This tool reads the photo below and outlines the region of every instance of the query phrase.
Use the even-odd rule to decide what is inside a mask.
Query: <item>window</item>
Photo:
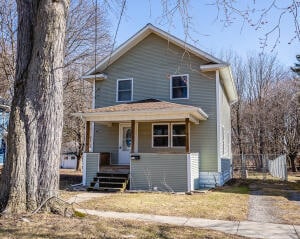
[[[153,124],[153,131],[152,129],[153,141],[152,146],[155,147],[168,147],[169,145],[169,124]]]
[[[117,102],[123,102],[132,101],[133,95],[133,79],[120,79],[118,80],[117,81]]]
[[[152,147],[185,147],[186,143],[186,129],[185,124],[181,123],[174,123],[170,124],[166,123],[164,124],[153,124],[152,131]],[[169,129],[171,129],[171,132],[169,132]]]
[[[185,124],[172,124],[172,147],[182,147],[186,146],[186,129]]]
[[[171,76],[170,83],[170,87],[171,99],[188,99],[189,95],[189,91],[188,93],[189,87],[188,88],[189,82],[189,75],[185,74],[187,75],[175,75]]]

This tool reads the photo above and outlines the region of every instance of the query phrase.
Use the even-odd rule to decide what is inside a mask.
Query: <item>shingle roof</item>
[[[147,99],[143,100],[125,103],[112,106],[105,107],[93,109],[90,109],[83,112],[86,113],[107,112],[122,112],[131,111],[129,112],[135,111],[156,110],[171,110],[182,109],[201,110],[200,108],[193,106],[174,103],[163,101],[162,101],[155,99]]]
[[[206,113],[202,109],[198,107],[187,105],[168,102],[155,99],[147,99],[139,101],[131,102],[105,107],[87,110],[83,112],[75,113],[72,115],[85,118],[88,121],[117,122],[121,121],[140,120],[176,120],[174,119],[180,120],[188,118],[196,123],[200,120],[206,120],[208,117]]]

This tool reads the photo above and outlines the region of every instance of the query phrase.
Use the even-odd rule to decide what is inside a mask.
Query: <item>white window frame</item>
[[[133,78],[127,78],[125,79],[117,79],[116,90],[116,102],[129,102],[133,101]],[[130,80],[131,82],[131,99],[129,100],[124,101],[120,101],[118,100],[119,96],[118,98],[119,94],[119,82],[122,81],[127,81]]]
[[[152,148],[169,148],[170,146],[170,124],[168,123],[153,123],[152,126],[152,134],[151,132],[152,138]],[[154,135],[154,126],[156,125],[167,125],[168,127],[168,135]],[[168,146],[154,146],[154,137],[167,137],[168,139]]]
[[[177,75],[170,75],[170,99],[173,100],[188,99],[189,99],[189,74],[179,74]],[[172,79],[173,77],[177,77],[179,76],[186,76],[187,78],[187,97],[185,98],[173,98],[173,93],[172,95],[173,90]]]
[[[174,148],[185,148],[186,146],[187,145],[183,146],[173,146],[173,136],[183,136],[187,137],[186,133],[186,131],[184,135],[173,135],[173,125],[182,125],[186,126],[185,123],[186,122],[179,123],[181,122],[177,122],[175,123],[171,123],[171,147]]]

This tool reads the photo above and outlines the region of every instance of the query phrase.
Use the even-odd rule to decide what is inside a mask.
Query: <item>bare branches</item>
[[[293,27],[293,31],[291,31],[290,39],[288,43],[290,44],[296,39],[300,42],[300,31],[298,11],[300,6],[300,2],[295,0],[285,1],[271,0],[262,2],[250,1],[241,2],[232,0],[216,0],[211,4],[216,6],[218,10],[218,14],[217,17],[223,22],[225,27],[229,26],[240,19],[244,20],[241,27],[243,28],[245,23],[256,30],[263,31],[264,36],[260,40],[262,51],[267,47],[270,41],[272,52],[280,42],[282,37],[281,34],[283,26],[283,22],[284,18],[289,19]]]
[[[233,150],[235,154],[280,154],[284,153],[288,155],[291,163],[292,161],[292,156],[298,154],[300,142],[299,126],[299,107],[297,107],[297,82],[288,71],[283,68],[278,62],[276,56],[272,56],[264,54],[252,54],[248,56],[246,63],[237,57],[233,57],[229,60],[235,67],[233,72],[235,77],[239,98],[239,102],[232,106],[232,128]]]

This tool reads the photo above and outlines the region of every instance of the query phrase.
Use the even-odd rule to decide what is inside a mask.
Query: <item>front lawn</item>
[[[197,217],[213,219],[234,220],[246,220],[248,211],[248,188],[244,186],[231,186],[222,188],[219,190],[210,191],[206,193],[199,193],[191,195],[162,193],[132,193],[114,194],[80,203],[83,208],[98,210],[141,213],[162,215],[175,216]]]
[[[16,238],[27,239],[48,238],[53,239],[90,239],[95,238],[99,239],[116,238],[158,238],[167,239],[171,238],[186,239],[191,238],[208,239],[240,239],[246,237],[237,236],[209,230],[187,227],[171,226],[169,225],[135,221],[107,219],[88,216],[81,218],[67,218],[57,215],[43,213],[45,214],[37,214],[28,218],[24,221],[19,218],[0,218],[0,238],[5,239],[12,239]]]

